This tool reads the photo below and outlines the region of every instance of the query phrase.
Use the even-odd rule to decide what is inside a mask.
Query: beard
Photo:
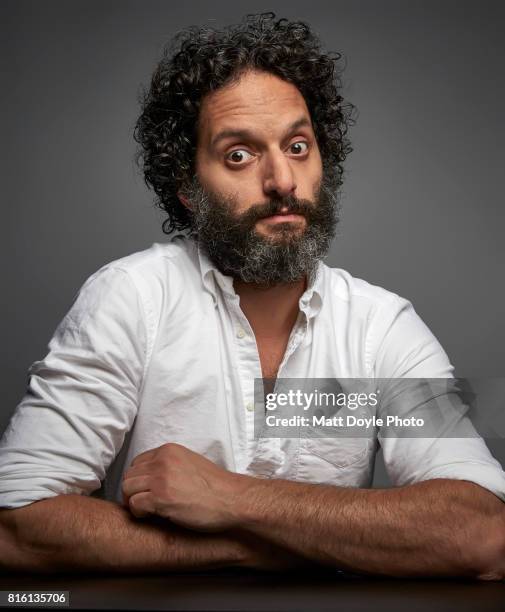
[[[266,288],[277,285],[294,283],[313,273],[319,260],[326,256],[340,218],[340,212],[336,179],[325,172],[313,201],[289,196],[253,205],[245,212],[239,215],[233,212],[237,207],[237,198],[212,193],[202,187],[196,176],[184,193],[192,207],[192,234],[214,264],[222,273],[244,282],[257,284]],[[254,226],[260,219],[280,213],[283,207],[287,208],[286,214],[299,214],[305,217],[304,228],[297,222],[279,222],[272,225],[268,236],[258,233]]]

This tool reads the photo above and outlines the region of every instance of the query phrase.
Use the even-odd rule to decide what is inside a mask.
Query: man
[[[378,438],[254,438],[254,378],[451,378],[454,372],[444,351],[405,299],[322,264],[338,220],[337,191],[349,145],[345,137],[350,111],[338,94],[333,57],[323,53],[307,25],[261,14],[223,31],[192,29],[183,34],[179,47],[162,60],[153,78],[135,134],[143,149],[144,175],[168,214],[165,231],[189,229],[190,234],[110,263],[89,278],[50,342],[48,355],[31,366],[29,388],[5,432],[0,449],[2,566],[33,571],[73,570],[146,571],[234,566],[277,569],[316,564],[366,573],[400,576],[447,575],[499,580],[505,576],[505,475],[481,439],[379,438],[394,489],[369,489]],[[105,479],[105,500],[89,496]]]

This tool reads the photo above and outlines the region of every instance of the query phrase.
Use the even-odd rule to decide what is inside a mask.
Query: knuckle
[[[181,446],[175,443],[166,443],[162,448],[156,460],[159,465],[160,463],[162,467],[166,467],[166,462],[176,462],[180,460],[181,456]]]
[[[172,453],[180,453],[180,451],[186,448],[180,444],[173,442],[168,442],[162,446],[163,449]]]

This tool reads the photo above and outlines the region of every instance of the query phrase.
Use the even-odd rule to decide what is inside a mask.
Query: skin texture
[[[253,204],[265,201],[271,197],[283,197],[294,195],[299,198],[311,199],[322,177],[322,162],[305,101],[296,87],[271,74],[255,72],[250,72],[243,75],[238,84],[230,85],[204,98],[200,112],[196,166],[198,178],[203,187],[215,193],[237,194],[237,214],[243,213]],[[228,129],[250,131],[251,137],[230,137],[214,142],[218,135]],[[257,230],[264,235],[272,235],[272,225],[274,221],[260,220],[257,225]],[[294,130],[289,130],[290,125],[302,119],[306,123]],[[292,223],[299,228],[304,228],[305,219],[301,217]],[[242,155],[230,155],[235,151],[241,151]]]
[[[154,516],[139,520],[127,509],[115,503],[86,496],[69,494],[41,500],[17,509],[0,509],[0,571],[24,571],[36,573],[68,572],[129,573],[144,572],[161,573],[173,570],[184,571],[238,567],[275,571],[308,566],[308,560],[241,530],[233,530],[212,534],[204,534],[185,529],[167,520]]]
[[[474,483],[444,479],[436,479],[394,489],[350,489],[332,486],[304,484],[285,480],[266,480],[229,472],[180,444],[167,444],[137,456],[125,474],[123,484],[124,502],[135,516],[140,518],[155,514],[187,528],[205,532],[217,532],[240,528],[318,563],[362,572],[399,576],[464,576],[501,581],[505,576],[505,518],[503,504],[497,497]]]

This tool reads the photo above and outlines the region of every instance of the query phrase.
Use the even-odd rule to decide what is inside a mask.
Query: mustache
[[[286,209],[282,214],[300,214],[310,219],[314,210],[314,203],[309,200],[299,199],[293,196],[289,196],[283,199],[271,200],[265,203],[254,204],[245,212],[240,215],[237,219],[238,223],[243,224],[253,224],[260,219],[282,213],[282,209]]]

